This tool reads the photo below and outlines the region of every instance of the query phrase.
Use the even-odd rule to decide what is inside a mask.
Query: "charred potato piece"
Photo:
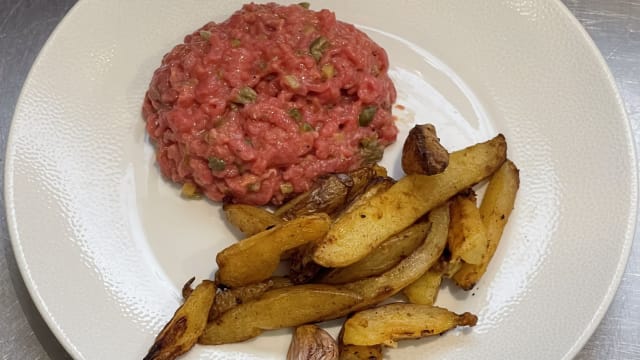
[[[217,319],[207,324],[204,332],[198,341],[203,344],[221,344],[239,342],[258,336],[265,330],[285,328],[315,322],[322,318],[329,317],[334,314],[343,312],[361,301],[362,297],[354,292],[328,285],[314,284],[301,285],[287,287],[268,291],[258,299],[235,307],[224,313]]]
[[[339,352],[339,348],[337,342],[333,339],[331,335],[322,329],[315,325],[304,325],[296,328],[293,334],[292,341],[288,350],[287,356],[287,360],[338,360]]]
[[[503,135],[499,135],[490,141],[478,144],[451,154],[449,165],[443,173],[431,176],[419,175],[409,175],[399,181],[386,191],[370,199],[351,211],[341,215],[335,222],[327,234],[318,244],[314,251],[313,258],[315,262],[325,267],[344,267],[359,261],[389,237],[407,227],[428,211],[443,203],[456,194],[489,176],[502,165],[506,158],[506,142]]]
[[[294,284],[302,284],[307,283],[313,279],[323,268],[314,262],[311,256],[314,244],[310,243],[297,248],[290,257],[289,276]]]
[[[266,291],[283,287],[293,285],[291,281],[287,278],[281,277],[275,277],[263,282],[232,289],[225,289],[217,294],[209,313],[209,321],[211,321],[218,317],[223,313],[238,305],[258,298],[263,295]]]
[[[244,234],[245,236],[249,237],[275,226],[283,222],[280,218],[276,216],[272,213],[260,207],[240,204],[224,204],[223,209],[228,221]]]
[[[475,265],[471,264],[463,264],[460,270],[456,272],[453,278],[457,285],[466,290],[472,289],[484,273],[497,248],[501,238],[504,228],[513,209],[519,185],[519,171],[515,165],[508,159],[497,172],[492,177],[487,188],[482,202],[480,208],[480,215],[486,231],[487,240],[488,244],[486,252],[480,263]]]
[[[449,161],[449,152],[441,145],[436,133],[435,127],[431,124],[424,124],[422,125],[416,125],[409,133],[402,150],[402,165],[403,171],[407,174],[416,174],[433,175],[441,173],[447,168]]]
[[[340,211],[343,207],[364,190],[369,181],[375,177],[375,170],[369,167],[364,167],[347,173],[331,174],[321,178],[310,190],[298,196],[276,210],[274,215],[285,220],[290,220],[299,216],[313,214],[322,212],[332,215]]]
[[[443,275],[441,271],[437,271],[432,268],[424,274],[417,280],[403,289],[403,292],[410,302],[414,304],[428,305],[432,305],[434,304],[441,285]]]
[[[220,284],[230,287],[237,287],[266,280],[271,276],[276,269],[284,252],[309,242],[317,240],[325,235],[330,225],[330,218],[325,214],[318,214],[300,217],[289,222],[283,223],[253,236],[238,242],[218,253],[216,260],[219,267],[217,278]]]
[[[321,278],[320,282],[331,284],[341,284],[356,281],[371,276],[379,275],[383,273],[399,263],[403,259],[410,255],[417,247],[421,245],[429,232],[431,224],[428,222],[420,222],[411,226],[390,238],[375,249],[371,253],[361,260],[353,264],[346,267],[333,269]]]
[[[451,259],[455,261],[461,259],[465,262],[471,264],[480,264],[487,249],[487,240],[485,228],[483,224],[479,210],[476,204],[476,197],[474,191],[470,189],[454,197],[450,204],[451,220],[448,242],[448,248],[451,254]]]
[[[442,308],[424,305],[401,303],[394,303],[358,312],[347,319],[344,325],[343,343],[347,344],[362,345],[366,346],[380,344],[392,347],[397,347],[396,340],[407,339],[413,339],[440,334],[458,326],[474,326],[477,321],[477,316],[467,312],[459,315]]]
[[[185,353],[193,347],[203,332],[207,323],[207,318],[209,310],[214,300],[216,289],[214,282],[205,280],[192,291],[186,299],[183,305],[178,308],[173,317],[165,326],[156,338],[154,343],[143,360],[170,360],[175,359],[180,355]]]

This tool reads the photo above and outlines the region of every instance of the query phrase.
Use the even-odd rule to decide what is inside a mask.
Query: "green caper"
[[[235,99],[234,98],[234,102],[242,104],[248,104],[254,102],[257,98],[257,94],[253,88],[246,86],[240,89]]]
[[[322,36],[316,38],[310,45],[309,51],[311,56],[317,61],[319,61],[322,57],[324,53],[328,48],[330,44],[329,43],[328,39]]]
[[[298,108],[290,108],[288,112],[289,116],[290,116],[295,120],[297,121],[301,121],[302,119],[302,114]]]
[[[209,40],[211,36],[211,32],[210,31],[202,30],[199,33],[200,37],[204,40],[208,41]]]
[[[226,164],[224,160],[216,157],[209,157],[208,160],[208,167],[213,171],[221,171],[225,169],[226,168]]]
[[[377,107],[375,106],[365,106],[361,111],[358,118],[358,122],[361,127],[363,127],[367,126],[371,123],[375,116],[377,112]]]
[[[308,2],[302,2],[298,3],[298,5],[306,9],[309,9],[310,7],[310,3]]]

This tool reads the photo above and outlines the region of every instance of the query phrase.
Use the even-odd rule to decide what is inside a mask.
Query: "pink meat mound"
[[[335,20],[335,14],[328,10],[312,11],[298,5],[283,6],[272,4],[247,4],[221,24],[209,23],[188,36],[163,58],[161,65],[154,73],[142,107],[146,129],[155,146],[158,166],[164,176],[177,183],[193,185],[211,200],[260,205],[279,204],[296,193],[306,191],[317,177],[328,173],[348,171],[378,161],[387,145],[395,141],[398,132],[390,109],[396,98],[395,88],[387,73],[389,65],[386,51],[352,25]]]

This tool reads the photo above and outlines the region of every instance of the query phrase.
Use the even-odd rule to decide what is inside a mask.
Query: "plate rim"
[[[630,145],[629,161],[633,162],[630,181],[630,210],[628,215],[626,236],[624,240],[616,269],[603,297],[589,324],[562,358],[569,359],[578,354],[597,329],[612,303],[622,280],[629,258],[638,227],[638,206],[639,200],[638,181],[640,165],[637,161],[638,157],[638,148],[632,132],[631,123],[623,100],[612,72],[594,41],[581,23],[561,0],[546,0],[554,6],[579,34],[598,66],[598,70],[607,80],[608,92],[613,95],[622,119],[622,124],[625,128],[624,135]],[[25,105],[23,97],[33,81],[33,73],[70,18],[75,16],[89,1],[78,0],[67,12],[49,35],[45,43],[39,51],[25,78],[15,105],[6,142],[4,172],[4,190],[5,211],[10,244],[21,276],[30,296],[40,315],[63,348],[75,359],[84,359],[84,356],[54,319],[41,295],[37,285],[31,275],[31,269],[22,248],[22,244],[15,215],[14,172],[14,159],[13,152],[17,135],[14,129],[17,117]]]

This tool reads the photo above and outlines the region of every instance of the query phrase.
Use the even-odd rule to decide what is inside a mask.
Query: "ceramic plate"
[[[509,144],[508,156],[521,168],[521,187],[513,214],[488,272],[473,291],[463,292],[446,283],[437,303],[456,311],[470,311],[479,315],[478,325],[472,329],[452,331],[435,339],[408,341],[387,352],[388,359],[559,359],[573,356],[593,332],[615,293],[630,247],[636,217],[637,189],[635,158],[628,124],[611,76],[591,40],[560,2],[539,0],[467,1],[333,1],[312,2],[312,8],[331,8],[340,19],[356,24],[387,49],[402,111],[395,109],[401,134],[398,143],[388,149],[383,162],[399,177],[399,148],[413,122],[435,122],[444,144],[452,151],[504,132]],[[211,20],[220,22],[241,6],[239,1],[185,0],[91,1],[80,1],[54,32],[35,63],[22,92],[11,129],[6,162],[6,202],[13,247],[24,278],[38,309],[66,349],[77,359],[143,358],[155,335],[180,303],[180,287],[189,277],[209,278],[215,270],[215,253],[235,241],[235,235],[222,219],[220,206],[206,201],[184,201],[177,187],[163,180],[154,164],[153,148],[145,136],[141,110],[143,96],[152,74],[164,54],[190,32]],[[290,330],[279,330],[244,343],[213,347],[197,346],[184,359],[283,359],[290,340]],[[337,322],[325,326],[335,332]]]

